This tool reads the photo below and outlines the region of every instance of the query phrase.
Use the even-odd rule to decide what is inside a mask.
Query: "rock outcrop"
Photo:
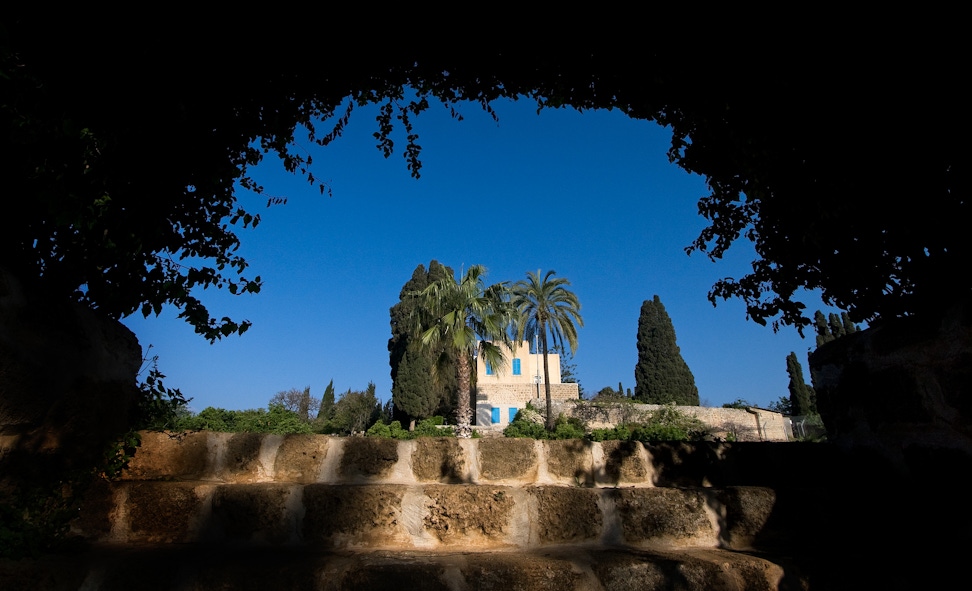
[[[104,452],[106,444],[130,428],[131,415],[136,398],[136,379],[141,361],[141,349],[133,333],[116,321],[102,317],[80,304],[49,297],[41,290],[22,282],[0,268],[0,480],[8,482],[12,478],[38,479],[94,464]]]
[[[898,464],[902,470],[924,472],[923,463],[928,453],[944,454],[955,460],[964,456],[972,458],[972,302],[946,310],[940,317],[925,319],[910,317],[887,320],[865,330],[847,335],[821,346],[810,355],[809,364],[817,401],[830,441],[845,446],[861,446],[881,451]]]

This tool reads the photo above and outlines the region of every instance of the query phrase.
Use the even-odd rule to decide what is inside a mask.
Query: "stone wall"
[[[963,468],[941,471],[938,480],[888,479],[890,465],[875,453],[822,443],[669,443],[607,442],[432,438],[404,441],[363,437],[145,432],[130,468],[115,482],[99,480],[73,524],[71,534],[82,539],[69,551],[36,560],[0,561],[0,589],[199,589],[276,588],[342,591],[346,589],[520,589],[527,591],[666,589],[742,591],[756,589],[946,589],[965,572],[955,553],[969,546],[972,526],[955,483]]]
[[[93,541],[124,543],[256,542],[263,544],[315,544],[325,548],[447,549],[525,549],[562,544],[626,545],[631,547],[669,545],[680,548],[751,548],[757,535],[765,535],[770,516],[779,509],[775,492],[764,486],[741,486],[748,478],[734,463],[730,444],[644,446],[638,442],[543,441],[527,439],[486,439],[424,438],[407,442],[380,438],[215,433],[207,432],[171,433],[143,432],[141,446],[121,479],[92,494],[73,527],[74,534]],[[767,447],[760,455],[769,464],[777,451]]]
[[[713,436],[724,440],[747,441],[787,441],[791,438],[787,419],[777,412],[757,408],[743,409],[700,407],[696,406],[677,406],[677,410],[687,415],[696,417],[710,428]],[[626,422],[632,422],[664,407],[660,405],[621,403],[595,403],[571,400],[558,402],[555,408],[555,412],[579,418],[590,428],[610,428]]]
[[[677,410],[687,415],[697,418],[708,426],[713,437],[733,441],[788,441],[793,438],[788,418],[777,412],[756,408],[742,409],[689,406],[677,406]],[[594,403],[577,399],[577,384],[555,384],[551,386],[554,413],[579,418],[590,429],[610,428],[626,422],[634,422],[663,407],[659,405],[627,403]],[[523,408],[529,402],[541,409],[545,408],[544,392],[541,385],[541,399],[536,399],[536,386],[507,384],[503,385],[480,386],[477,390],[477,425],[479,429],[503,429],[508,423],[507,407]],[[494,407],[502,408],[499,424],[491,425],[490,409]]]
[[[522,408],[527,402],[535,402],[538,398],[537,394],[538,390],[536,384],[478,384],[476,391],[477,404],[484,403],[493,403],[504,406],[514,406],[518,405]],[[552,400],[574,400],[579,399],[579,392],[577,383],[569,383],[565,384],[550,384]],[[545,402],[546,391],[544,384],[539,385],[539,398]]]

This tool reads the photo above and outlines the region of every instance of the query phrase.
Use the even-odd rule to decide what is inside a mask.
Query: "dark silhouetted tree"
[[[723,404],[721,408],[743,409],[747,409],[755,406],[746,400],[741,398],[737,398],[732,402]]]
[[[795,353],[791,352],[786,359],[789,378],[790,410],[793,416],[803,416],[816,414],[814,391],[804,380],[802,367]]]
[[[310,386],[304,388],[298,410],[299,416],[305,421],[309,420],[312,404],[311,402],[312,398],[310,392]],[[318,408],[312,410],[319,411],[319,401],[318,404]]]
[[[839,315],[835,313],[830,313],[828,316],[828,323],[831,333],[835,339],[842,337],[846,334],[844,326]]]
[[[637,337],[638,360],[635,370],[635,399],[641,402],[656,404],[664,404],[673,402],[678,405],[699,406],[699,397],[693,374],[684,360],[676,343],[676,336],[672,322],[658,296],[656,294],[653,299],[644,301],[639,319]]]
[[[831,332],[826,316],[819,310],[817,310],[814,315],[814,319],[813,323],[816,335],[816,346],[818,347],[828,342],[832,341],[834,337]]]
[[[592,401],[615,401],[623,399],[623,394],[619,393],[613,387],[607,386],[597,392],[592,399]]]
[[[261,63],[227,60],[220,53],[245,41],[235,29],[187,19],[157,28],[188,39],[205,34],[210,46],[172,49],[158,33],[117,26],[94,15],[81,15],[59,24],[48,17],[11,15],[0,43],[0,119],[5,187],[22,205],[0,220],[0,263],[18,275],[43,281],[51,292],[79,300],[114,317],[156,313],[169,304],[209,339],[241,331],[248,323],[214,319],[195,294],[208,286],[238,293],[258,291],[262,281],[243,277],[247,262],[238,256],[236,230],[254,225],[259,217],[241,209],[236,190],[264,192],[250,172],[268,154],[325,192],[329,188],[315,176],[307,144],[327,145],[343,133],[355,106],[379,104],[377,145],[386,156],[393,153],[395,125],[403,127],[405,164],[416,178],[421,168],[416,117],[433,105],[480,104],[491,113],[494,100],[525,97],[542,108],[617,109],[635,119],[654,121],[672,130],[669,158],[682,169],[705,178],[709,194],[699,200],[698,211],[708,224],[689,248],[718,260],[737,239],[752,240],[756,253],[752,274],[718,281],[709,298],[741,297],[753,321],[806,325],[803,306],[794,300],[797,288],[820,289],[824,300],[848,311],[855,321],[937,311],[969,294],[972,278],[957,272],[972,248],[964,238],[972,213],[967,193],[967,107],[954,77],[937,74],[963,71],[961,46],[893,47],[884,53],[894,75],[859,76],[862,47],[891,47],[891,43],[844,45],[824,56],[800,42],[774,46],[773,59],[762,59],[717,38],[718,51],[691,52],[663,43],[612,46],[576,39],[569,50],[539,50],[526,43],[489,48],[480,43],[429,49],[402,46],[400,39],[374,39],[372,49],[350,63],[319,65],[343,50],[343,38],[300,40],[263,30]],[[868,150],[834,150],[834,141],[850,130],[869,139]],[[903,128],[887,125],[888,113],[921,113],[924,123]],[[146,112],[164,133],[147,142],[135,121]],[[922,93],[897,93],[879,80],[915,80]],[[887,196],[913,195],[918,208],[887,208]],[[130,47],[139,54],[139,69],[118,58],[117,47]],[[159,177],[152,163],[165,161],[166,175]]]
[[[857,332],[859,329],[846,312],[841,312],[840,315],[832,313],[826,316],[818,309],[814,315],[813,327],[816,333],[816,346],[818,347],[843,336]]]
[[[420,340],[414,336],[412,323],[415,311],[421,302],[416,294],[427,288],[429,284],[453,276],[453,270],[432,260],[427,271],[421,264],[416,267],[410,279],[402,288],[399,301],[390,310],[392,336],[388,342],[392,384],[392,398],[395,408],[412,422],[439,414],[448,414],[454,406],[454,396],[456,389],[455,370],[443,367],[437,378],[433,380],[433,367],[444,354],[443,364],[454,364],[455,354],[443,342],[434,350],[422,346]]]
[[[845,312],[841,312],[841,320],[843,327],[844,334],[847,335],[852,334],[858,331],[859,329],[855,323],[851,321],[849,315]]]
[[[792,403],[789,396],[783,396],[770,404],[768,409],[782,414],[786,416],[793,416],[792,407]]]

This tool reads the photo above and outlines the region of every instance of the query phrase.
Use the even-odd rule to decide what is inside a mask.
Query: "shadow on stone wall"
[[[134,334],[118,322],[104,317],[77,303],[53,298],[34,285],[24,283],[0,268],[0,495],[27,496],[33,498],[56,491],[58,497],[75,495],[62,490],[69,482],[75,489],[87,483],[96,468],[103,467],[107,451],[134,423],[138,390],[136,381],[141,361],[141,350]]]

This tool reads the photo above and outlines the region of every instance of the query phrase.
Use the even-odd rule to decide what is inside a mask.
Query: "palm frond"
[[[516,340],[521,341],[548,330],[554,345],[562,346],[567,345],[573,354],[578,347],[577,326],[583,327],[583,320],[580,314],[581,305],[576,295],[568,289],[570,282],[565,278],[554,277],[556,272],[551,270],[542,278],[539,269],[536,273],[528,272],[526,280],[521,280],[512,286],[512,303],[518,314],[516,325]]]
[[[485,281],[486,269],[480,265],[473,265],[458,279],[450,275],[432,283],[415,295],[418,301],[412,320],[415,334],[419,336],[423,347],[431,348],[440,343],[445,344],[457,357],[456,369],[458,387],[457,420],[468,428],[468,402],[471,366],[469,362],[478,351],[497,368],[505,362],[503,351],[489,341],[499,341],[511,347],[509,327],[516,315],[515,308],[510,304],[509,285],[505,283],[487,285]],[[443,365],[437,363],[433,371],[437,374]],[[449,356],[443,353],[439,360]]]

